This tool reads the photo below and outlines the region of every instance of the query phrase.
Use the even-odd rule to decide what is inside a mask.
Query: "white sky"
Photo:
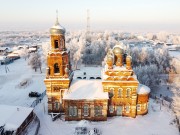
[[[55,20],[56,13],[56,9],[60,10],[59,11],[60,22],[67,30],[71,30],[86,29],[86,10],[89,9],[90,11],[90,22],[92,30],[123,30],[133,32],[156,32],[161,31],[176,32],[180,32],[180,0],[0,0],[0,30],[34,30],[38,30],[49,29],[53,24]]]

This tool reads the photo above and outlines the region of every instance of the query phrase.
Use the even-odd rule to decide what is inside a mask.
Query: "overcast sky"
[[[67,30],[71,30],[86,29],[86,12],[88,8],[90,11],[90,20],[91,30],[120,30],[132,32],[154,32],[163,31],[180,33],[180,0],[0,0],[0,30],[46,30],[54,24],[56,15],[56,8],[59,12],[59,18],[61,25],[65,27]]]

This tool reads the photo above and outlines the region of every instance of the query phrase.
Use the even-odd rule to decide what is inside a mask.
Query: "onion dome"
[[[65,28],[60,25],[58,19],[58,14],[56,20],[56,21],[54,25],[54,27],[53,25],[50,29],[50,34],[53,35],[64,35],[66,30],[65,29]]]
[[[107,55],[106,61],[111,62],[113,62],[113,57],[111,55]]]
[[[124,52],[123,48],[122,47],[123,43],[121,41],[120,43],[116,45],[113,47],[113,51],[114,55],[123,54]]]
[[[126,61],[129,60],[127,61],[132,61],[132,57],[129,55],[126,56]]]
[[[148,86],[141,84],[140,83],[137,89],[137,93],[140,94],[149,94],[151,90],[150,89]]]

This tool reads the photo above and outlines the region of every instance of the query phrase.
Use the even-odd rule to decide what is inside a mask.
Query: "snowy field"
[[[35,99],[36,98],[31,98],[28,96],[29,92],[34,91],[41,93],[45,91],[45,86],[43,81],[45,77],[44,73],[40,74],[40,71],[34,72],[24,59],[19,59],[10,64],[7,65],[7,66],[9,70],[6,74],[5,70],[5,66],[4,65],[0,65],[0,104],[13,105],[28,106],[26,107],[30,106]],[[23,82],[25,84],[22,86]]]
[[[63,119],[57,119],[54,123],[51,119],[50,115],[47,114],[47,109],[44,110],[44,108],[47,108],[47,98],[44,98],[43,102],[42,103],[35,107],[35,111],[39,118],[41,122],[41,127],[39,131],[39,135],[73,135],[76,126],[86,126],[90,129],[92,129],[95,127],[101,130],[102,134],[103,135],[179,135],[178,130],[175,124],[170,124],[173,123],[174,115],[171,111],[165,108],[160,109],[160,105],[156,103],[152,100],[150,100],[149,110],[148,114],[143,116],[139,116],[135,118],[121,117],[114,117],[108,118],[108,120],[104,122],[90,122],[89,120],[87,125],[84,121],[77,122],[79,121],[74,121],[68,122]]]
[[[102,122],[88,122],[88,127],[91,128],[95,127],[101,130],[103,135],[162,135],[178,135],[178,130],[175,124],[171,124],[174,118],[173,112],[164,108],[160,111],[159,104],[155,104],[151,99],[149,107],[149,113],[144,116],[138,116],[137,118],[117,117],[108,118],[108,121]],[[30,67],[24,59],[19,59],[8,65],[7,65],[9,70],[7,74],[5,71],[5,66],[0,64],[0,104],[10,105],[25,106],[30,106],[35,99],[36,98],[29,98],[28,94],[31,91],[36,91],[41,93],[45,91],[45,86],[43,81],[45,77],[45,69],[46,68],[42,67],[43,72],[42,75],[39,71],[35,72]],[[35,112],[38,116],[41,122],[41,126],[39,131],[39,135],[73,135],[75,127],[80,124],[82,125],[84,121],[78,122],[74,121],[70,122],[66,122],[62,117],[62,120],[58,119],[52,123],[51,117],[47,113],[47,97],[42,102],[35,107]],[[82,69],[83,71],[80,70],[75,73],[76,77],[83,75],[86,71],[86,77],[89,76],[93,72],[93,76],[97,76],[101,75],[100,67],[95,67],[91,68],[90,67]],[[28,82],[28,85],[23,86],[19,85],[26,81]]]

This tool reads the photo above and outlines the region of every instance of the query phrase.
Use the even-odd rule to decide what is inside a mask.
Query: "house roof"
[[[74,100],[80,100],[84,99],[88,100],[99,99],[108,99],[108,94],[107,92],[103,92],[102,83],[101,81],[97,80],[74,80],[71,85],[68,91],[66,92],[65,93],[63,99]]]
[[[17,106],[16,106],[0,105],[0,126],[1,126],[5,125],[5,130],[17,130],[27,117],[33,110],[33,108],[29,108]]]
[[[151,90],[150,89],[148,86],[141,84],[139,84],[137,91],[138,94],[146,94],[150,93]]]

